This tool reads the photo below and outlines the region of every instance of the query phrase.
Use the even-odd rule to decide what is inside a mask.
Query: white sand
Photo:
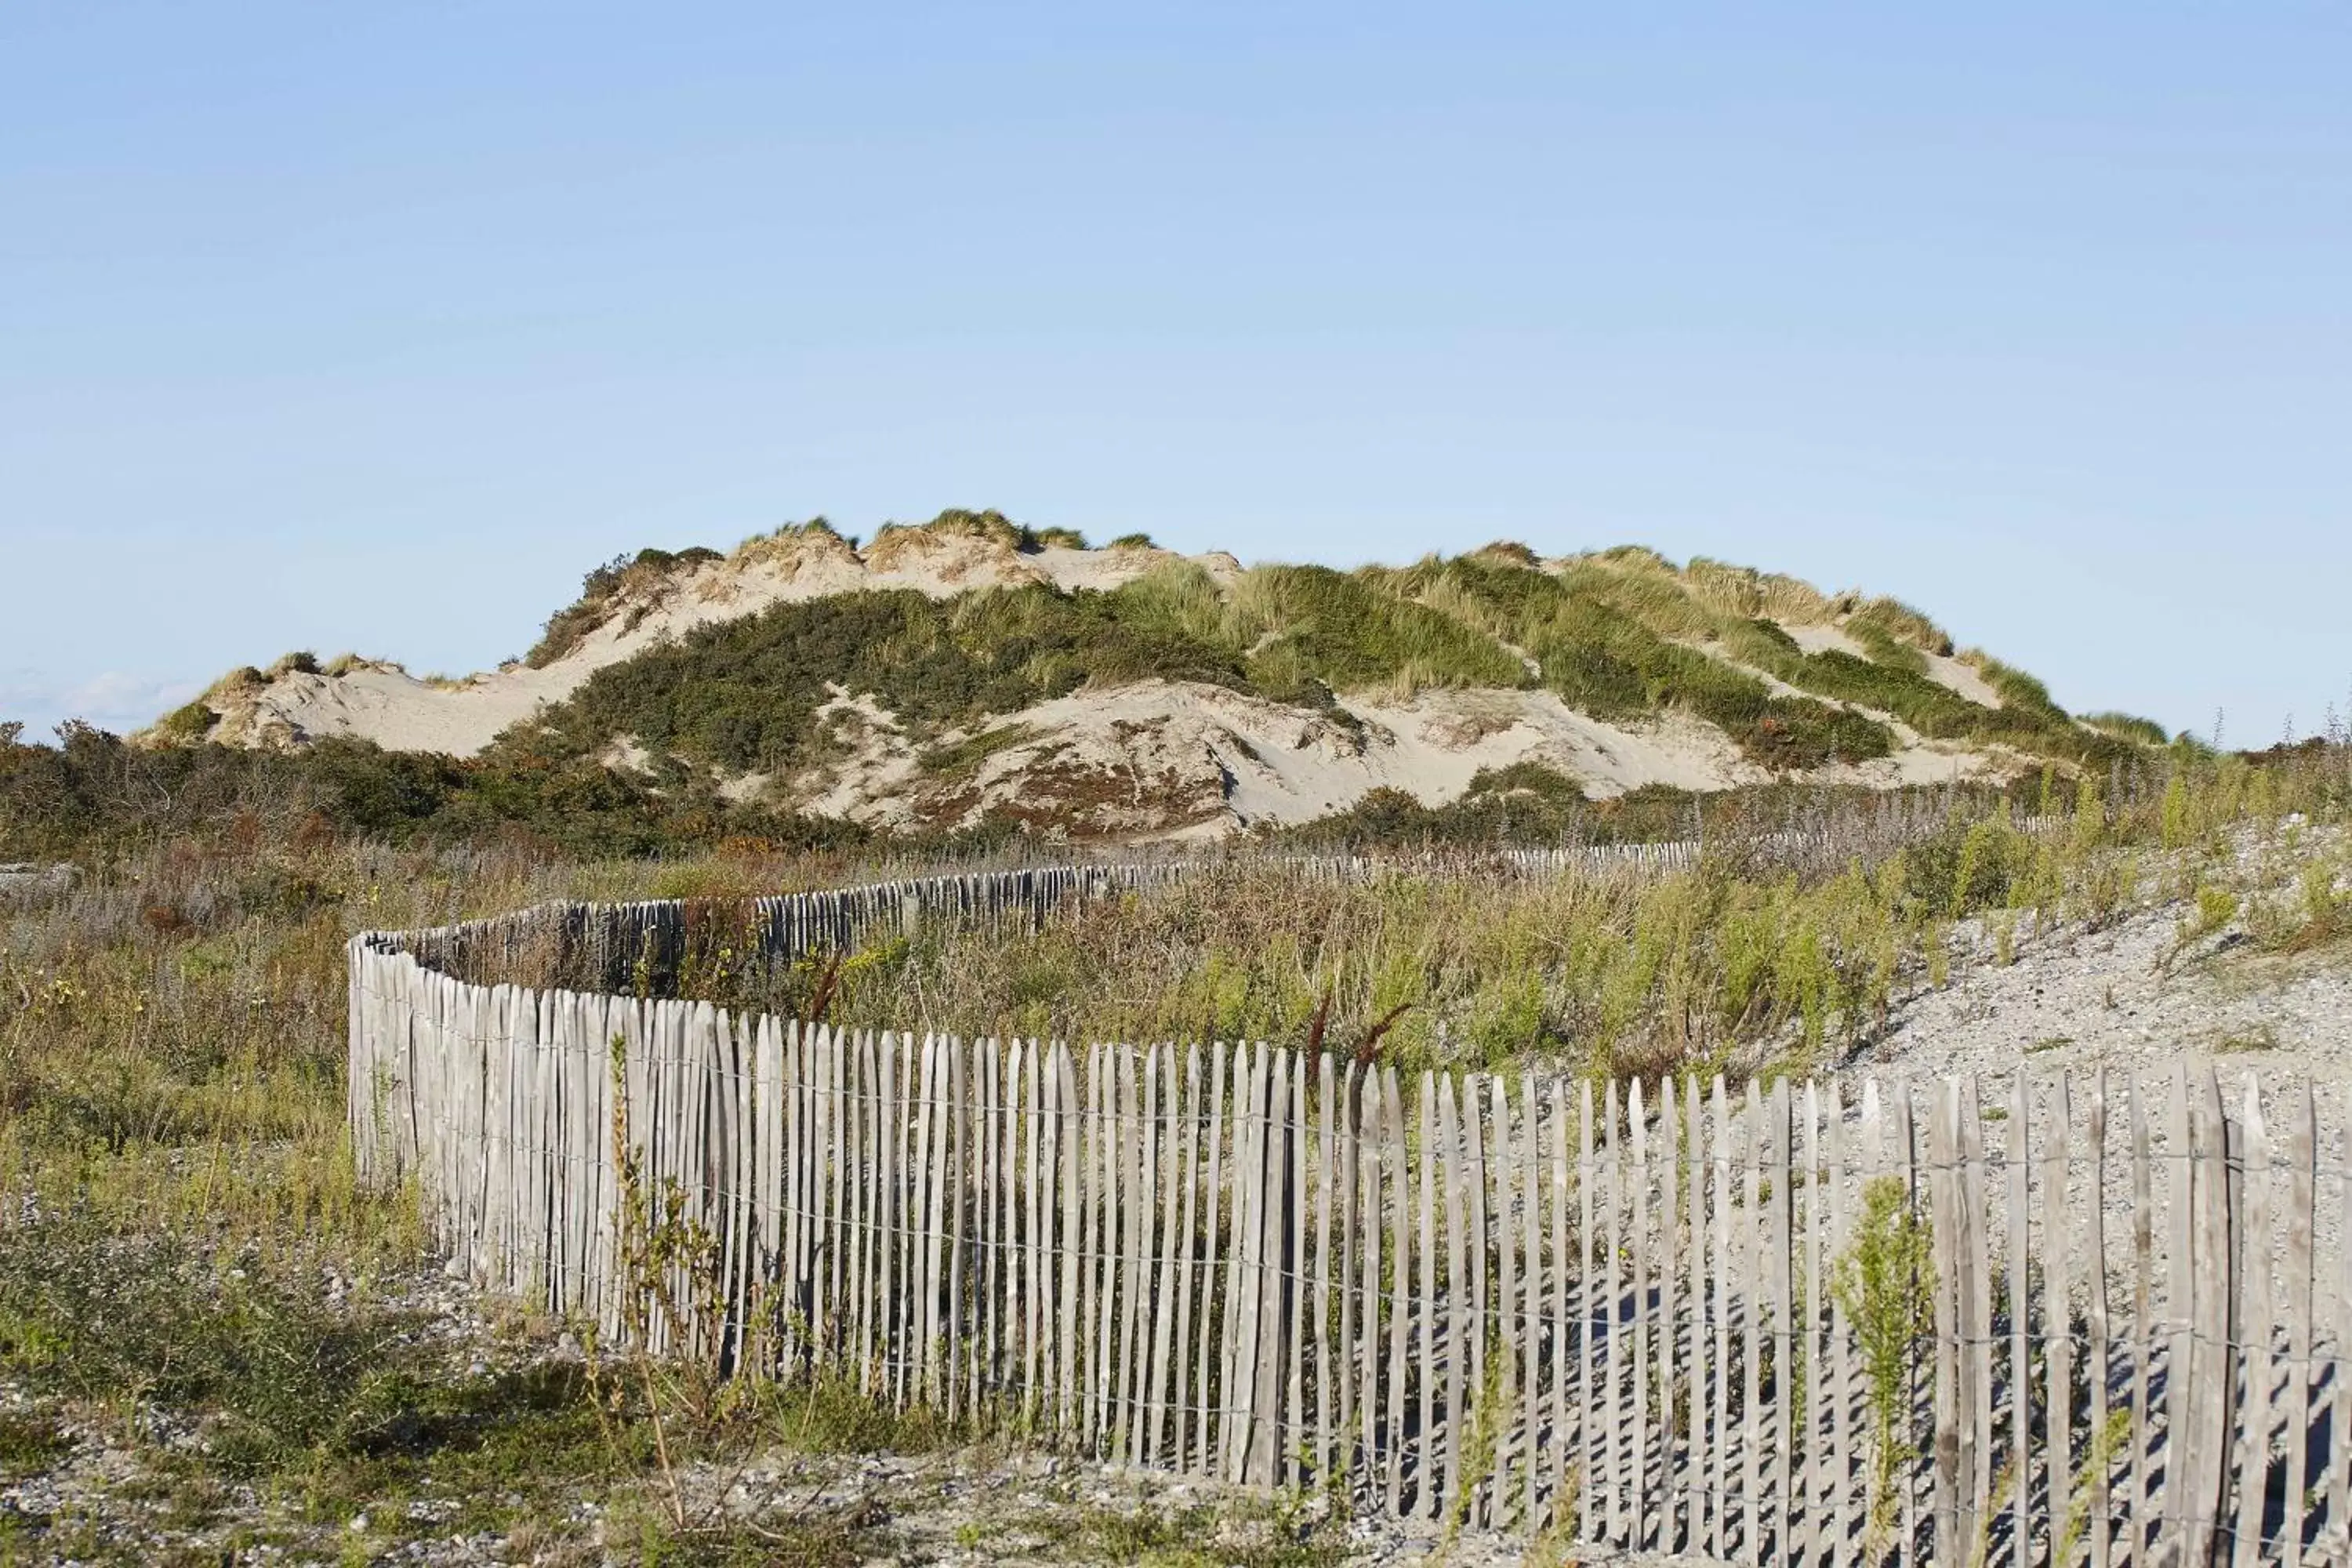
[[[1361,727],[1209,684],[1156,680],[1059,699],[992,721],[974,732],[1019,736],[972,768],[945,776],[923,771],[920,755],[886,712],[839,697],[824,709],[846,753],[794,781],[788,795],[817,812],[880,826],[968,826],[994,810],[1025,808],[1084,830],[1139,836],[1213,836],[1254,826],[1302,823],[1348,807],[1376,788],[1396,788],[1431,805],[1459,799],[1479,770],[1534,760],[1578,778],[1589,798],[1607,798],[1652,783],[1706,792],[1769,779],[1715,728],[1683,713],[1625,726],[1595,721],[1542,690],[1429,690],[1402,702],[1358,697],[1343,704]],[[2002,770],[2000,758],[1920,743],[1916,737],[1892,758],[1822,771],[1822,776],[1856,784],[1937,783]],[[967,737],[956,731],[936,744],[950,748]]]
[[[909,588],[942,598],[978,588],[1042,583],[1063,588],[1118,586],[1177,556],[1157,549],[1045,550],[1029,555],[982,539],[905,529],[884,536],[860,551],[822,533],[755,541],[729,557],[677,574],[650,601],[619,603],[613,616],[563,657],[541,669],[516,664],[446,687],[418,680],[395,665],[369,662],[341,676],[283,673],[257,691],[214,699],[226,713],[213,738],[230,744],[285,747],[338,735],[369,739],[390,749],[476,755],[506,729],[569,695],[597,669],[703,625],[755,614],[772,605],[866,589]],[[1220,553],[1196,558],[1213,576],[1229,577],[1240,570],[1232,557]]]
[[[2003,705],[2000,696],[1974,668],[1951,657],[1922,651],[1927,660],[1927,677],[1974,703],[1996,710]],[[1868,657],[1860,645],[1840,626],[1833,624],[1785,624],[1781,626],[1805,652],[1815,653],[1834,649],[1863,658]]]
[[[1705,792],[1769,778],[1716,728],[1685,713],[1623,726],[1593,720],[1539,689],[1430,690],[1405,700],[1370,692],[1344,700],[1358,726],[1209,685],[1153,680],[1109,690],[1087,689],[979,726],[1021,738],[964,769],[924,769],[922,756],[968,738],[956,732],[921,748],[868,695],[837,689],[818,713],[835,743],[833,760],[782,784],[761,774],[718,781],[731,800],[764,798],[877,825],[961,825],[1007,808],[1079,831],[1211,837],[1255,825],[1297,823],[1345,808],[1375,788],[1396,788],[1433,805],[1458,798],[1479,770],[1536,760],[1571,774],[1597,799],[1656,783]],[[473,755],[604,667],[698,626],[755,614],[772,605],[873,589],[912,589],[940,598],[985,587],[1043,584],[1065,590],[1114,588],[1180,556],[1149,547],[1018,551],[999,541],[923,529],[892,530],[861,549],[824,531],[777,534],[616,596],[604,621],[543,669],[516,664],[453,682],[423,682],[392,663],[357,661],[337,676],[285,671],[243,688],[226,684],[207,700],[225,715],[215,737],[232,744],[288,747],[338,734],[370,739],[391,749]],[[1818,771],[1825,778],[1881,787],[2015,773],[2025,761],[2007,752],[1932,743],[1881,713],[1900,743],[1891,758]],[[1955,660],[1937,659],[1937,678],[1979,701],[1992,698],[1978,673]],[[1802,647],[1860,650],[1835,625],[1788,626]],[[632,737],[617,737],[605,752],[607,764],[643,771],[652,763]],[[1188,558],[1223,584],[1240,575],[1240,563],[1222,552]],[[1752,670],[1783,694],[1794,689]]]

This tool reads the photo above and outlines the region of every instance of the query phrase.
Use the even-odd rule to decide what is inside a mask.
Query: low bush
[[[394,1313],[347,1312],[324,1300],[316,1273],[249,1249],[215,1256],[176,1231],[121,1233],[89,1218],[67,1215],[0,1221],[0,1364],[36,1387],[87,1403],[201,1413],[213,1457],[233,1469],[263,1469],[312,1449],[347,1449],[368,1440],[393,1421],[408,1394],[408,1382],[392,1368],[392,1348],[415,1327]]]

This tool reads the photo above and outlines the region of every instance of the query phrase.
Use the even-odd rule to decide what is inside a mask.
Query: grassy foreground
[[[697,897],[721,912],[739,898],[855,874],[843,863],[712,849],[672,861],[580,861],[521,845],[392,847],[251,813],[93,854],[79,888],[0,907],[0,1489],[100,1443],[132,1458],[113,1500],[144,1521],[136,1536],[64,1493],[0,1511],[0,1557],[212,1561],[267,1543],[364,1562],[405,1540],[481,1533],[547,1561],[854,1562],[875,1521],[831,1501],[745,1520],[718,1506],[726,1475],[769,1449],[917,1452],[980,1436],[883,1413],[835,1390],[723,1386],[694,1366],[650,1367],[555,1345],[568,1327],[472,1305],[425,1258],[411,1196],[361,1189],[343,1137],[344,942],[355,930],[437,923],[553,898]],[[1313,887],[1241,864],[1161,896],[1097,906],[1020,942],[937,930],[779,974],[744,969],[715,945],[689,981],[698,994],[789,1010],[881,1026],[1139,1040],[1255,1037],[1399,1061],[1619,1072],[1801,1070],[1866,1045],[1893,996],[1945,979],[1945,933],[1969,917],[2021,941],[2039,923],[2105,921],[2155,896],[2185,899],[2193,922],[2239,921],[2264,945],[2313,948],[2352,935],[2341,826],[2352,805],[2352,752],[2324,744],[2255,759],[2177,755],[2171,773],[2121,802],[2058,779],[2023,806],[2057,823],[2030,835],[1997,811],[1876,863],[1801,879],[1725,849],[1695,873],[1639,882],[1400,878],[1368,886]],[[1073,1525],[1067,1554],[1087,1560],[1186,1561],[1199,1529],[1170,1521],[1126,1530]],[[1309,1561],[1334,1550],[1327,1537],[1286,1529],[1219,1560]],[[2245,871],[2248,836],[2269,847]]]

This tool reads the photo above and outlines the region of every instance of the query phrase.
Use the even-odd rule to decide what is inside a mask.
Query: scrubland
[[[775,971],[722,940],[738,900],[884,870],[866,844],[826,855],[671,839],[667,859],[583,856],[517,831],[391,843],[297,798],[228,795],[209,810],[102,815],[68,829],[19,813],[7,827],[81,865],[77,886],[1,897],[0,975],[0,1556],[124,1561],[409,1558],[848,1563],[882,1551],[984,1555],[979,1534],[909,1532],[919,1497],[978,1488],[969,1466],[997,1436],[878,1410],[836,1389],[721,1384],[704,1368],[640,1364],[518,1308],[475,1300],[426,1256],[412,1195],[358,1184],[343,1135],[344,942],[354,931],[437,923],[555,898],[693,897],[714,934],[684,980],[690,994],[862,1026],[1136,1041],[1251,1038],[1420,1066],[1643,1075],[1827,1071],[1875,1050],[1904,1005],[2051,936],[2164,912],[2189,964],[2226,931],[2240,950],[2333,965],[2352,952],[2352,752],[2337,740],[2244,758],[2171,749],[2155,768],[2034,780],[2005,797],[1954,797],[1952,816],[1899,849],[1791,871],[1766,849],[1760,812],[1673,802],[1649,826],[1665,834],[1697,812],[1710,846],[1698,868],[1669,876],[1524,879],[1458,860],[1449,871],[1319,884],[1240,854],[1164,893],[1085,907],[1018,939],[936,928]],[[1145,1561],[1334,1561],[1348,1542],[1310,1500],[1274,1500],[1237,1523],[1192,1499],[1102,1493],[1076,1472],[1040,1472],[1038,1560]],[[1467,855],[1460,817],[1401,825]],[[939,1458],[912,1471],[836,1457],[881,1451]],[[1559,830],[1562,820],[1526,811],[1520,831]]]

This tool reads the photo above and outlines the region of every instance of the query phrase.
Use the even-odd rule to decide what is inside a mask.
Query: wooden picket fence
[[[1531,1075],[1419,1073],[1266,1046],[1085,1046],[827,1029],[678,1002],[466,983],[416,957],[453,950],[440,939],[365,936],[352,944],[352,1136],[371,1178],[417,1177],[442,1244],[484,1283],[756,1375],[820,1376],[1111,1460],[1263,1486],[1326,1489],[1393,1514],[1711,1560],[1853,1564],[2352,1563],[2349,1184],[2336,1089],[2294,1080],[2222,1084],[2212,1071],[1860,1083],[1605,1082]],[[665,1274],[643,1261],[648,1226],[698,1240]]]

